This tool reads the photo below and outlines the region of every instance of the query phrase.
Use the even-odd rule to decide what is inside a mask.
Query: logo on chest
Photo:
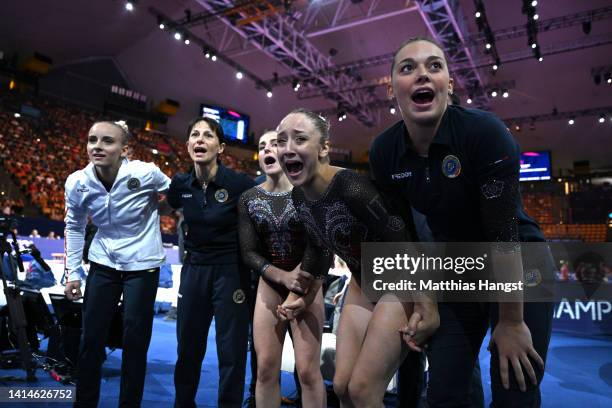
[[[227,190],[222,188],[217,190],[216,191],[214,195],[215,199],[220,203],[223,203],[227,201],[229,197],[229,194]]]
[[[192,193],[183,193],[182,195],[181,193],[181,198],[192,198],[193,194],[192,196]]]
[[[444,175],[448,178],[455,178],[459,176],[461,172],[461,164],[459,158],[453,155],[448,155],[443,159],[442,166],[442,171]]]
[[[130,178],[127,183],[127,186],[130,191],[134,191],[138,189],[141,185],[139,179],[135,178]]]

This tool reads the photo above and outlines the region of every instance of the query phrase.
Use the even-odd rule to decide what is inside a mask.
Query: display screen
[[[538,151],[536,152],[525,152],[521,153],[520,166],[520,181],[528,181],[551,180],[551,161],[550,152],[546,151]]]
[[[226,139],[240,142],[245,144],[248,142],[249,116],[238,112],[221,107],[211,105],[201,104],[200,115],[204,117],[209,117],[218,121],[223,129]]]

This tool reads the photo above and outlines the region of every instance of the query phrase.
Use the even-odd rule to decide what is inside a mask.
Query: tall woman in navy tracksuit
[[[394,56],[390,92],[396,99],[403,119],[377,137],[370,150],[370,164],[378,186],[396,198],[425,215],[435,241],[444,242],[493,242],[492,261],[502,267],[507,276],[523,277],[523,262],[533,264],[538,270],[545,271],[551,267],[551,256],[528,256],[522,261],[517,241],[545,241],[538,225],[526,215],[522,207],[519,190],[519,149],[505,125],[491,113],[447,104],[453,85],[443,50],[429,38],[413,38],[402,45]],[[427,398],[430,407],[470,407],[470,388],[474,364],[488,327],[492,327],[491,346],[492,407],[534,407],[540,404],[539,384],[543,375],[543,367],[551,332],[552,305],[548,303],[523,303],[519,301],[500,303],[439,303],[440,327],[432,338],[427,350],[430,373]]]

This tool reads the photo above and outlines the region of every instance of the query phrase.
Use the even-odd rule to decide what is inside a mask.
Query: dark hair
[[[225,143],[225,139],[223,130],[219,123],[216,120],[209,117],[197,117],[189,122],[187,135],[188,139],[193,129],[197,123],[202,122],[206,122],[210,128],[217,137],[219,141],[219,144]]]
[[[92,125],[92,129],[96,124],[102,124],[100,123],[108,124],[114,126],[119,129],[120,129],[123,140],[122,143],[123,145],[127,145],[129,142],[131,138],[131,134],[128,127],[126,122],[122,120],[118,121],[103,120],[101,121],[97,121]]]
[[[452,104],[453,105],[459,106],[461,105],[461,101],[459,97],[456,93],[451,93],[449,97]]]
[[[260,133],[258,140],[260,140],[262,136],[266,134],[271,132],[276,133],[277,133],[277,131],[276,129],[266,128]]]
[[[415,42],[422,41],[428,42],[434,45],[439,48],[442,52],[445,61],[447,60],[445,51],[443,47],[434,39],[430,37],[426,36],[416,36],[408,39],[401,44],[396,50],[393,55],[391,70],[391,75],[392,77],[395,65],[395,60],[399,52],[406,46],[410,44]]]
[[[313,111],[309,110],[305,108],[298,108],[293,110],[288,114],[302,114],[306,116],[310,120],[311,120],[316,129],[320,133],[321,137],[320,143],[323,145],[325,141],[329,140],[330,129],[331,125],[327,119],[321,115]]]

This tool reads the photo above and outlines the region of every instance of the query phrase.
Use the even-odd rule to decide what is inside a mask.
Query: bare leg
[[[253,323],[253,330],[254,342],[257,358],[256,407],[261,408],[279,408],[281,403],[280,394],[279,376],[281,365],[282,351],[285,334],[287,330],[287,323],[280,321],[276,314],[277,307],[283,300],[280,294],[260,277],[257,295]]]
[[[373,309],[374,305],[366,299],[361,290],[354,280],[351,280],[343,309],[340,316],[336,346],[336,363],[334,379],[334,390],[340,401],[342,407],[350,408],[354,406],[349,397],[349,383],[353,369],[359,355]]]
[[[362,347],[352,372],[349,384],[349,396],[355,406],[378,408],[384,407],[383,400],[386,389],[391,379],[408,353],[408,348],[403,341],[398,329],[405,326],[408,322],[408,318],[412,313],[413,303],[400,303],[396,297],[386,294],[377,304],[370,320]]]
[[[324,305],[322,293],[322,289],[320,287],[314,300],[306,309],[306,310],[295,319],[291,321],[297,371],[302,389],[302,406],[305,408],[323,408],[327,407],[326,394],[320,367],[321,341],[323,329],[324,317]]]

